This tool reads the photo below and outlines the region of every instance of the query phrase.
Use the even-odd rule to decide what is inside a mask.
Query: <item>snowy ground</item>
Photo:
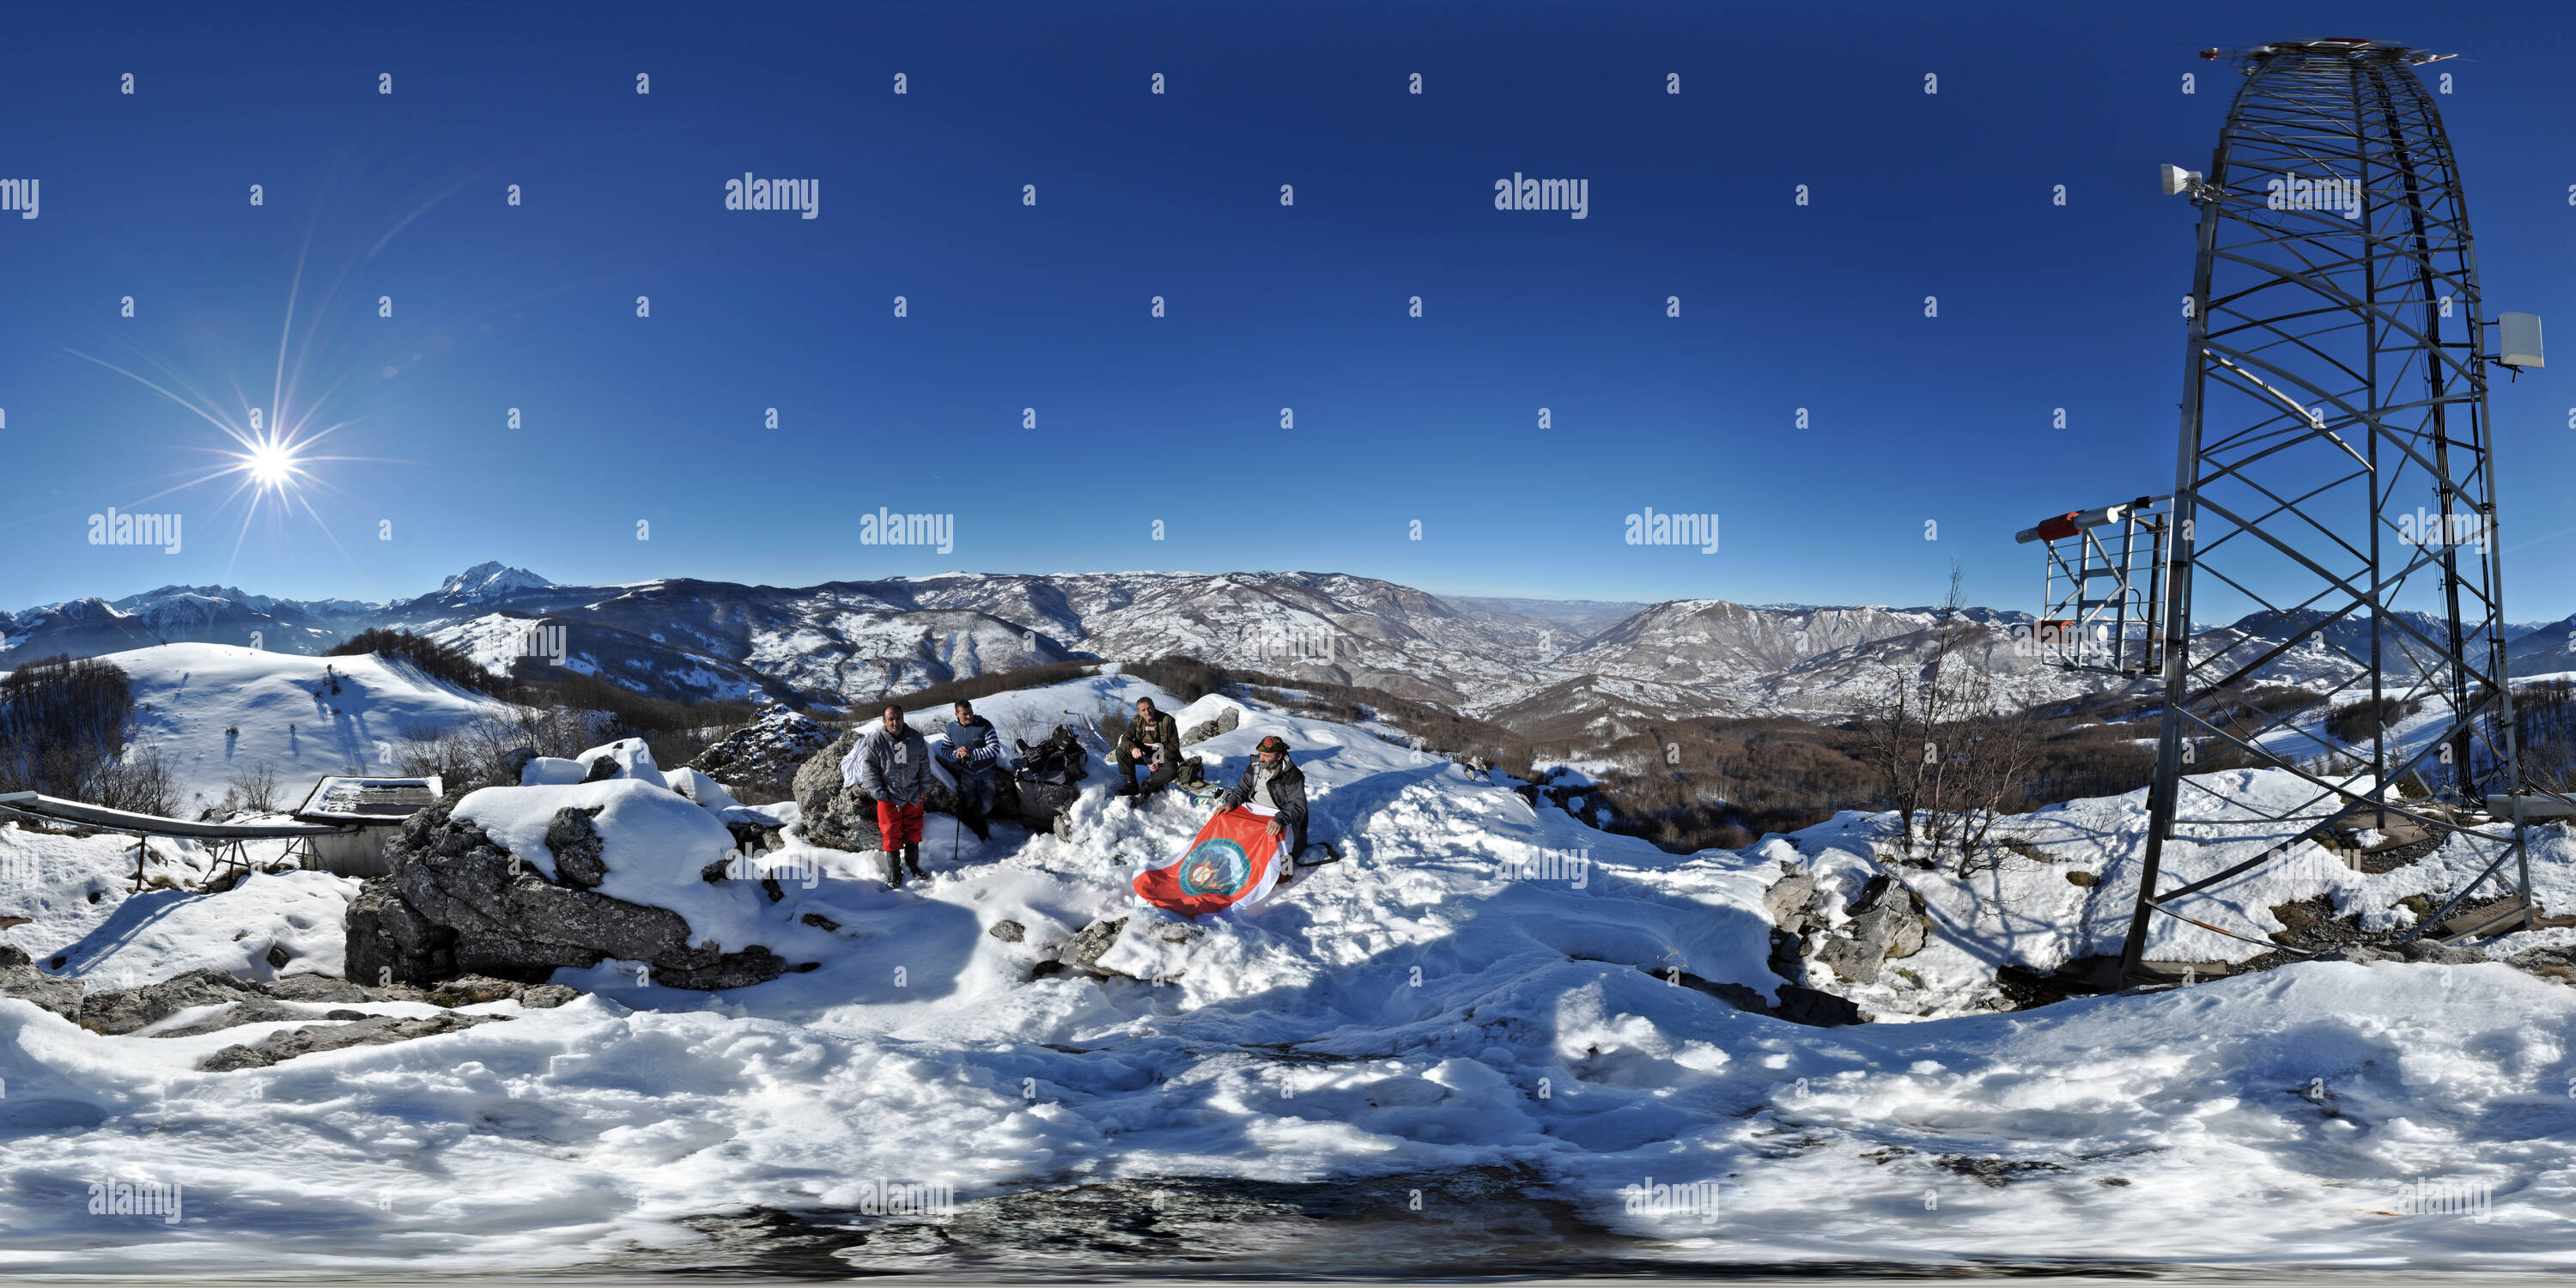
[[[1309,777],[1317,830],[1347,857],[1309,870],[1261,909],[1182,932],[1126,894],[1137,863],[1182,846],[1204,817],[1170,794],[1130,811],[1096,765],[1065,841],[1001,825],[988,845],[931,821],[925,885],[887,891],[870,858],[797,845],[770,857],[788,898],[740,915],[801,928],[779,951],[822,968],[720,995],[638,985],[618,963],[557,977],[594,993],[554,1011],[485,1004],[507,1023],[226,1074],[192,1073],[199,1057],[287,1025],[254,1025],[193,1038],[99,1037],[19,1001],[0,1000],[0,1272],[165,1273],[216,1265],[272,1271],[488,1271],[725,1259],[690,1219],[760,1208],[848,1214],[884,1182],[946,1184],[970,1213],[1012,1191],[1181,1176],[1297,1181],[1509,1168],[1640,1256],[1704,1262],[1913,1263],[2105,1258],[2382,1269],[2566,1268],[2576,1257],[2576,991],[2502,966],[2306,965],[2172,991],[2070,1001],[2035,1011],[1820,1029],[1774,1021],[1665,980],[1670,971],[1771,990],[1763,893],[1784,860],[1856,881],[1870,863],[1863,815],[1743,851],[1680,856],[1595,831],[1451,764],[1339,725],[1251,709],[1237,730],[1193,747],[1228,782],[1265,733],[1285,735]],[[217,896],[123,895],[130,847],[0,831],[0,852],[47,874],[0,912],[31,919],[4,935],[42,961],[68,948],[95,988],[125,969],[153,979],[280,941],[310,970],[333,964],[308,924],[355,884],[307,874],[255,878]],[[2010,874],[2013,954],[2033,964],[2095,948],[2124,899],[2113,878],[2086,892],[2053,873]],[[2133,802],[2119,797],[2020,820],[2058,867],[2113,868]],[[1156,691],[1112,675],[977,703],[1005,729],[1036,728]],[[1029,977],[1034,950],[1106,912],[1133,918],[1104,964],[1139,978]],[[90,1216],[88,1185],[113,1179],[181,1184],[184,1219]],[[632,828],[601,818],[608,863],[701,829],[638,797]],[[1715,1200],[1633,1209],[1624,1188],[1702,1183]],[[1973,892],[1928,885],[1927,900],[1952,923],[1974,924]],[[2485,1195],[2483,1215],[2420,1215],[2425,1193]],[[1384,1219],[1431,1234],[1445,1190]],[[1957,963],[1953,1002],[1992,970],[1991,934],[1980,967]],[[2066,917],[2048,880],[2095,909]],[[1021,944],[986,933],[1004,918],[1028,928]],[[922,1268],[861,1251],[858,1268]]]

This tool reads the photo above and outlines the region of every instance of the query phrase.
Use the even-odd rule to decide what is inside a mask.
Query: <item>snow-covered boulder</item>
[[[590,767],[579,760],[552,757],[535,757],[526,761],[520,771],[518,780],[521,785],[530,786],[578,784],[586,779]]]
[[[584,781],[596,782],[611,779],[631,779],[667,789],[670,783],[657,765],[649,748],[642,739],[627,738],[585,751],[575,758],[585,767]]]
[[[763,941],[778,942],[782,926],[763,916],[768,901],[758,883],[723,879],[735,860],[733,835],[715,813],[639,776],[568,785],[487,788],[412,816],[390,848],[395,870],[368,882],[348,918],[348,970],[359,980],[425,984],[467,972],[538,983],[559,967],[590,967],[607,960],[642,963],[654,982],[694,989],[731,988],[779,977],[791,964]],[[635,764],[603,757],[591,763]]]
[[[703,808],[718,812],[739,807],[740,803],[714,778],[695,768],[683,767],[665,772],[665,778],[671,790]]]

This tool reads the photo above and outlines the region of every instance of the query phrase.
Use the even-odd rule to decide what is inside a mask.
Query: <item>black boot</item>
[[[885,868],[885,881],[891,888],[900,889],[904,883],[904,875],[898,854],[894,851],[882,851]]]
[[[920,866],[918,860],[919,847],[917,843],[904,845],[902,852],[902,860],[913,876],[927,879],[927,874]]]
[[[979,841],[989,842],[991,838],[989,823],[981,816],[963,819],[965,827],[978,836]]]

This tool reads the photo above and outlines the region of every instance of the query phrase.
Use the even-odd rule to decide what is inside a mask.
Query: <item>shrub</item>
[[[227,797],[237,802],[241,809],[259,813],[275,813],[278,775],[274,762],[262,761],[231,777],[227,790]]]

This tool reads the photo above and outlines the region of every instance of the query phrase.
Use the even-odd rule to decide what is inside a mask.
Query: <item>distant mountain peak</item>
[[[547,588],[556,584],[539,575],[524,569],[494,561],[485,561],[446,579],[436,593],[437,597],[478,601],[502,596],[519,590]]]

